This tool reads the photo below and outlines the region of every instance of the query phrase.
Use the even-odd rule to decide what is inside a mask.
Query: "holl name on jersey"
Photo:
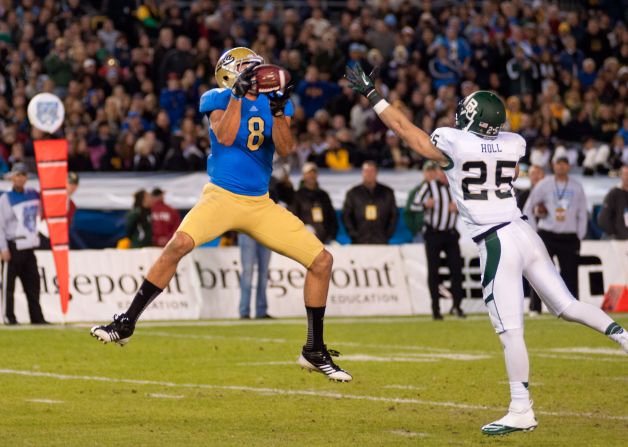
[[[498,143],[493,144],[489,143],[482,143],[481,146],[481,152],[484,153],[501,153],[502,151]]]

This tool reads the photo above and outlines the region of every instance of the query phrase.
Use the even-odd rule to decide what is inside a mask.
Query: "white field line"
[[[185,383],[178,383],[162,381],[117,378],[98,376],[60,374],[47,372],[22,370],[0,369],[0,374],[47,378],[61,380],[72,380],[139,385],[148,385],[172,388],[203,389],[246,392],[256,393],[262,395],[299,396],[308,396],[320,398],[341,399],[380,402],[400,404],[410,404],[423,405],[447,408],[490,411],[504,411],[503,407],[492,407],[483,405],[441,401],[433,401],[410,398],[375,396],[350,394],[308,390],[296,390],[276,388],[269,388],[233,385],[220,385]],[[610,420],[628,421],[628,416],[622,416],[591,413],[542,411],[537,409],[535,414],[560,417],[577,417]]]
[[[28,399],[25,401],[35,403],[54,404],[60,404],[65,402],[60,400],[42,399]]]
[[[437,362],[443,360],[470,361],[487,359],[489,356],[481,356],[462,354],[419,354],[413,353],[409,354],[403,353],[395,353],[388,356],[377,356],[365,354],[350,354],[341,356],[343,361],[368,362],[431,362]],[[295,363],[291,361],[267,361],[265,362],[241,362],[236,364],[239,366],[262,366],[287,365]]]
[[[167,332],[151,331],[141,331],[141,334],[152,336],[170,338],[188,339],[209,340],[231,340],[236,339],[236,340],[266,343],[293,343],[293,341],[282,338],[270,338],[242,336],[207,335],[193,334],[180,334]]]
[[[427,433],[418,432],[414,432],[403,430],[393,430],[389,432],[394,435],[411,438],[423,438],[429,436]]]
[[[612,347],[604,348],[598,347],[594,348],[590,347],[569,347],[567,348],[557,348],[543,349],[544,352],[562,353],[571,354],[593,354],[598,355],[621,356],[626,356],[626,353],[618,347]]]
[[[420,387],[409,385],[397,385],[394,384],[390,385],[386,385],[382,388],[391,389],[414,390],[424,390],[426,389],[425,385],[424,387]]]
[[[148,397],[167,399],[182,399],[186,396],[180,395],[176,395],[157,393],[151,393],[147,395],[150,396]]]
[[[374,356],[363,354],[356,354],[352,355],[342,355],[342,361],[369,362],[412,362],[416,363],[423,362],[436,362],[440,360],[436,358],[416,358],[402,357],[388,356],[384,357],[378,356]],[[264,366],[287,365],[292,365],[297,362],[291,361],[268,361],[266,362],[241,362],[236,364],[239,366]]]
[[[572,360],[583,361],[587,360],[597,362],[612,362],[623,363],[627,360],[620,358],[611,358],[584,356],[569,355],[551,354],[535,353],[534,356],[543,358],[565,360]]]

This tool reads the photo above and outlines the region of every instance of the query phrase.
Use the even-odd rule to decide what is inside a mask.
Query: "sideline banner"
[[[413,313],[407,292],[402,261],[398,246],[337,246],[328,248],[334,257],[334,262],[327,306],[327,316],[396,315],[408,315]],[[240,253],[238,247],[200,249],[192,253],[193,267],[202,297],[201,318],[237,318],[240,297],[239,280],[241,270]],[[303,287],[305,279],[305,270],[300,264],[273,252],[270,263],[267,296],[269,313],[278,317],[304,316]],[[254,311],[255,290],[253,290],[251,311]]]
[[[108,321],[115,314],[124,312],[129,305],[148,269],[161,251],[157,249],[142,249],[140,250],[94,250],[70,251],[70,291],[72,298],[65,318],[66,322],[95,321]],[[151,320],[188,319],[198,319],[200,312],[199,295],[190,281],[190,264],[185,258],[169,286],[159,298],[143,313],[142,318]],[[52,323],[64,321],[58,301],[58,285],[52,253],[48,251],[37,251],[37,256],[41,285],[41,296],[40,301],[45,318]],[[15,309],[18,322],[29,322],[26,300],[20,282],[16,280]]]
[[[361,316],[431,314],[424,246],[418,243],[401,246],[328,246],[335,259],[328,301],[328,316]],[[241,268],[239,248],[210,248],[196,250],[183,259],[167,290],[147,309],[142,318],[152,320],[215,318],[237,318],[240,295],[239,282]],[[72,298],[65,321],[107,321],[113,314],[123,312],[129,305],[147,270],[159,254],[159,248],[136,250],[87,250],[70,252],[70,290]],[[608,241],[586,241],[582,244],[580,272],[580,300],[599,306],[602,302],[604,293],[611,284],[626,284],[628,272],[628,242]],[[298,264],[278,254],[272,254],[267,292],[270,314],[280,317],[304,316],[303,291],[306,270]],[[63,321],[58,302],[57,281],[51,251],[38,251],[37,255],[41,277],[41,302],[45,318],[53,323]],[[474,244],[462,244],[464,289],[466,296],[462,307],[468,312],[485,312],[481,294],[478,252]],[[15,299],[16,316],[20,322],[28,322],[28,311],[21,284],[17,281]],[[442,258],[440,273],[442,281],[447,285],[449,273]],[[450,299],[441,297],[441,312],[447,312],[452,304]],[[256,299],[253,291],[252,308]]]

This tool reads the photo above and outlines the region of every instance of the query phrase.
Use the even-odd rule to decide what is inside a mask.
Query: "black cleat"
[[[352,380],[352,376],[333,362],[332,356],[336,357],[340,355],[339,351],[329,350],[329,352],[324,344],[323,349],[319,351],[309,351],[304,348],[297,362],[302,368],[307,370],[321,373],[327,376],[330,380],[342,382],[348,382]]]
[[[90,330],[91,335],[104,343],[114,342],[123,347],[129,340],[134,331],[134,325],[128,317],[124,314],[116,315],[113,317],[113,322],[108,325],[96,326],[92,327],[91,332]]]

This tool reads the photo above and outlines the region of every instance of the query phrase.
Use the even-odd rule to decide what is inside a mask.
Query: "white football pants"
[[[522,275],[526,277],[552,314],[560,316],[575,299],[568,290],[550,258],[543,242],[529,224],[522,219],[518,219],[492,233],[478,244],[482,274],[483,298],[488,309],[491,321],[497,333],[501,333],[507,330],[523,328],[524,304]]]

